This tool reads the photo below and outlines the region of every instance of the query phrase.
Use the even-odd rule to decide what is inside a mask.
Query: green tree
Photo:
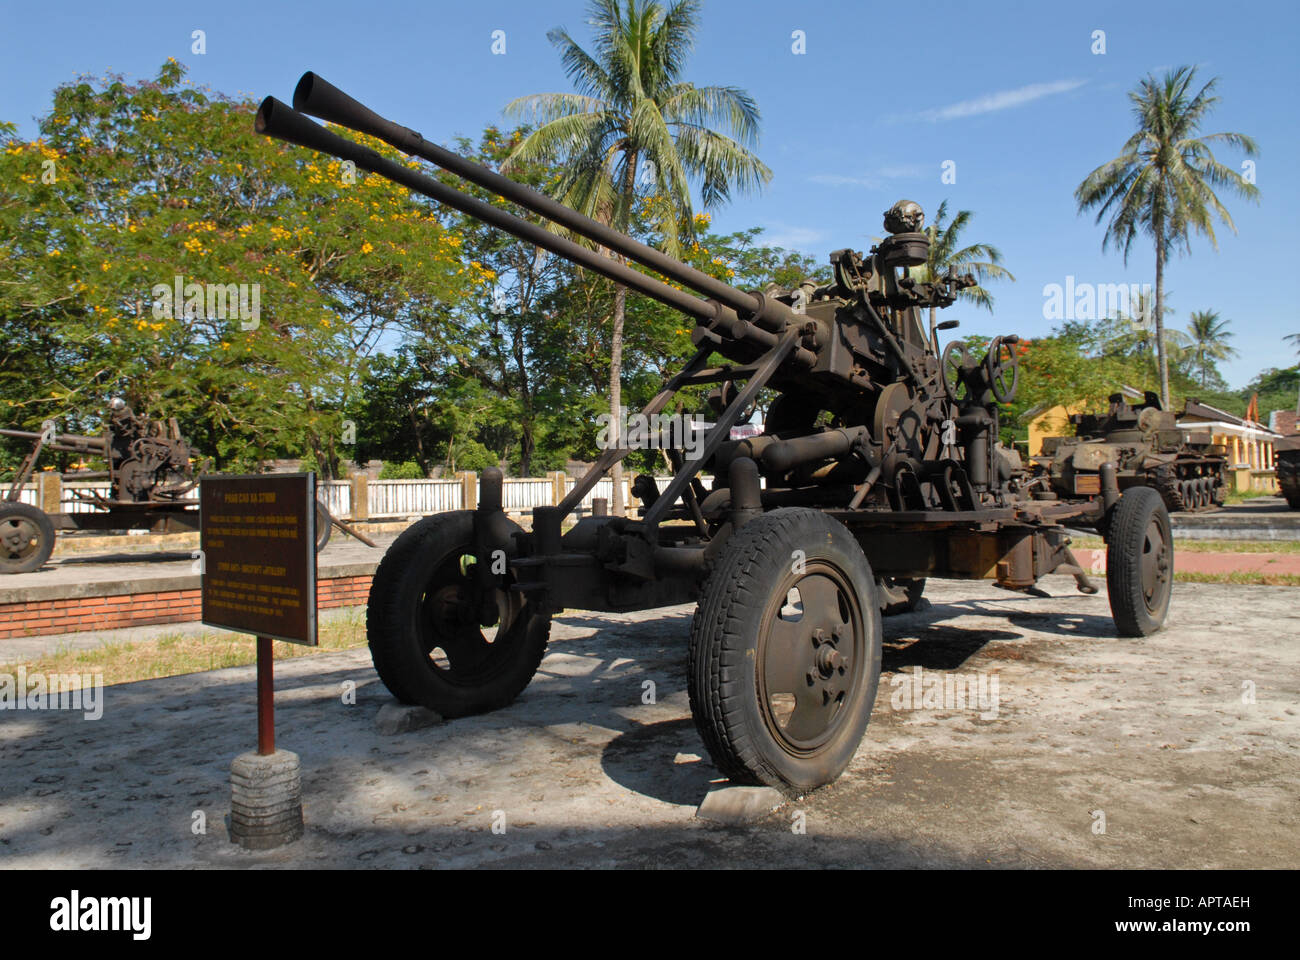
[[[625,232],[634,218],[639,186],[648,187],[645,208],[665,251],[676,256],[693,222],[691,180],[698,180],[705,209],[725,203],[733,190],[751,190],[769,181],[771,172],[751,151],[758,134],[759,112],[753,99],[741,89],[725,86],[698,87],[681,78],[699,21],[700,0],[677,0],[666,7],[652,0],[594,0],[589,13],[595,36],[593,52],[586,52],[563,28],[548,33],[577,92],[535,94],[514,100],[506,108],[509,115],[530,117],[539,126],[516,147],[510,163],[559,156],[565,159],[566,173],[552,193],[565,204]],[[626,287],[616,284],[611,322],[609,385],[611,416],[619,422]],[[623,513],[621,465],[614,469],[614,513]]]
[[[1200,126],[1220,99],[1212,94],[1218,78],[1211,79],[1193,94],[1196,67],[1179,67],[1159,79],[1149,74],[1129,96],[1139,129],[1126,141],[1119,155],[1090,172],[1074,193],[1080,213],[1096,208],[1098,224],[1109,217],[1103,240],[1103,251],[1111,242],[1122,249],[1126,263],[1133,240],[1141,233],[1153,239],[1156,257],[1154,318],[1161,400],[1167,408],[1170,403],[1168,363],[1165,348],[1163,307],[1165,263],[1169,254],[1179,248],[1189,251],[1191,233],[1205,234],[1217,250],[1213,221],[1216,217],[1235,231],[1233,220],[1214,190],[1225,187],[1246,198],[1257,199],[1259,190],[1238,172],[1216,161],[1210,145],[1223,142],[1253,157],[1258,151],[1254,140],[1245,134],[1224,132],[1197,136]]]
[[[992,244],[978,243],[961,246],[960,236],[973,218],[973,212],[962,209],[948,222],[948,202],[945,198],[941,203],[931,224],[924,228],[930,242],[925,265],[910,269],[909,274],[920,282],[929,282],[945,276],[951,271],[959,274],[969,272],[980,282],[959,292],[958,297],[992,312],[994,298],[984,285],[985,280],[1000,279],[1015,280],[1014,276],[1001,265],[1002,257],[1000,251]],[[932,306],[929,311],[931,324],[935,321],[936,308]]]
[[[1199,383],[1202,388],[1222,385],[1222,379],[1217,370],[1216,361],[1235,356],[1238,352],[1227,342],[1234,335],[1227,329],[1230,321],[1221,318],[1218,311],[1205,310],[1192,312],[1187,332],[1190,367],[1199,374]]]
[[[59,87],[33,141],[21,140],[12,124],[0,128],[0,404],[9,423],[61,419],[95,429],[110,396],[122,395],[138,412],[178,417],[184,430],[220,466],[252,468],[269,457],[309,456],[328,474],[336,471],[343,451],[343,414],[359,383],[360,363],[387,329],[405,325],[437,303],[472,295],[489,281],[478,266],[463,261],[455,234],[443,228],[432,206],[376,176],[350,177],[338,163],[252,134],[253,103],[195,90],[176,61],[168,60],[154,79],[131,85],[118,78],[76,81]],[[246,288],[248,315],[207,295],[231,286]],[[171,303],[176,277],[181,278],[184,303]],[[251,315],[255,290],[259,316]]]

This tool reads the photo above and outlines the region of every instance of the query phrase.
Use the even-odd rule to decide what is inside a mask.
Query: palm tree
[[[1128,324],[1128,330],[1118,335],[1108,347],[1108,352],[1137,358],[1145,366],[1149,365],[1151,372],[1158,380],[1159,374],[1157,339],[1154,327],[1151,321],[1154,313],[1153,296],[1145,284],[1130,304],[1128,310],[1119,310],[1114,318],[1117,325]],[[1165,357],[1177,365],[1185,356],[1191,342],[1188,335],[1179,330],[1165,326],[1161,340],[1165,349]],[[1167,294],[1163,302],[1163,311],[1166,319],[1177,312],[1169,305]]]
[[[985,279],[1008,279],[1014,282],[1014,276],[1001,265],[1001,252],[991,244],[977,243],[960,248],[958,238],[974,216],[970,210],[959,210],[951,221],[947,221],[948,203],[946,198],[940,205],[932,223],[924,229],[930,240],[926,264],[909,269],[909,275],[923,283],[945,276],[951,270],[957,273],[971,272],[981,283],[961,290],[957,296],[991,311],[995,299],[983,285]],[[936,308],[930,307],[930,318],[932,325],[935,318]]]
[[[1211,79],[1195,94],[1190,93],[1197,68],[1181,67],[1159,79],[1149,74],[1130,95],[1138,127],[1118,156],[1093,170],[1074,192],[1079,212],[1098,207],[1096,223],[1109,216],[1103,241],[1103,251],[1112,242],[1123,250],[1125,264],[1134,238],[1140,233],[1151,236],[1156,251],[1155,329],[1162,403],[1169,406],[1168,362],[1165,353],[1163,306],[1164,267],[1168,254],[1180,247],[1190,252],[1190,233],[1205,234],[1217,250],[1213,224],[1214,216],[1236,232],[1231,216],[1212,189],[1224,186],[1249,199],[1257,199],[1259,191],[1238,172],[1216,161],[1209,145],[1220,142],[1241,148],[1248,157],[1257,154],[1255,140],[1243,134],[1225,132],[1196,136],[1200,125],[1220,99],[1212,94],[1218,78]]]
[[[529,118],[538,127],[518,145],[506,163],[562,156],[568,169],[553,194],[567,205],[626,232],[633,215],[639,184],[647,195],[643,210],[666,253],[676,255],[694,227],[690,180],[699,180],[704,208],[725,204],[732,192],[759,188],[771,179],[771,171],[750,151],[757,139],[760,115],[756,103],[744,90],[723,86],[698,87],[680,79],[699,19],[700,0],[677,0],[665,8],[653,0],[593,0],[589,11],[596,36],[592,54],[584,50],[561,28],[548,33],[577,92],[537,94],[516,99],[505,108],[508,115]],[[611,441],[619,444],[623,331],[627,290],[622,284],[615,285],[610,356]],[[613,468],[615,515],[623,514],[621,462]]]
[[[1300,353],[1300,333],[1287,335],[1282,339],[1295,345],[1297,349],[1297,353]]]
[[[1221,319],[1218,311],[1204,310],[1192,312],[1187,333],[1189,341],[1189,356],[1192,367],[1200,371],[1200,387],[1207,388],[1209,373],[1216,360],[1223,360],[1238,353],[1227,342],[1234,334],[1227,330],[1230,321]]]

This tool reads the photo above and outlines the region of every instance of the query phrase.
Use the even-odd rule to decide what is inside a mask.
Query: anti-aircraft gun
[[[171,417],[164,421],[136,414],[122,398],[112,398],[102,434],[94,436],[57,432],[54,421],[46,421],[41,432],[0,429],[0,435],[30,441],[33,445],[20,464],[15,477],[0,504],[0,574],[37,571],[52,555],[57,530],[96,530],[141,529],[160,533],[191,532],[199,529],[198,501],[190,495],[207,465],[181,433],[177,419]],[[60,481],[107,481],[107,494],[92,486],[63,486],[64,502],[86,505],[78,512],[66,512],[50,504],[48,510],[21,501],[22,490],[31,478],[43,453],[64,452],[103,462],[107,469],[77,469],[59,474]],[[317,550],[323,549],[334,525],[371,546],[377,545],[348,525],[332,517],[323,504],[316,503]]]
[[[0,573],[23,573],[38,570],[53,552],[56,529],[104,529],[151,528],[161,530],[198,529],[188,522],[191,513],[196,520],[195,503],[184,498],[197,484],[194,467],[195,452],[182,435],[175,418],[162,421],[135,414],[123,398],[112,399],[102,434],[95,436],[57,432],[54,421],[46,421],[41,432],[0,429],[0,435],[32,442],[0,504]],[[102,461],[106,469],[78,469],[60,474],[61,479],[76,481],[108,481],[108,495],[93,487],[67,487],[71,500],[88,504],[91,510],[76,513],[48,512],[19,498],[43,454],[52,452],[73,453],[82,458]]]
[[[293,108],[269,96],[257,111],[256,132],[338,157],[600,274],[693,317],[695,353],[641,411],[658,416],[686,386],[714,387],[714,420],[698,443],[678,442],[668,453],[675,475],[661,492],[651,477],[636,477],[637,516],[586,516],[566,530],[566,521],[603,476],[631,451],[625,443],[606,449],[559,506],[535,508],[527,531],[502,511],[502,474],[484,470],[477,509],[427,516],[393,543],[374,576],[366,618],[376,671],[397,698],[455,717],[505,706],[528,684],[543,655],[552,613],[566,607],[621,612],[697,601],[689,642],[688,690],[696,725],[717,766],[736,782],[765,783],[795,794],[831,781],[846,767],[864,734],[879,682],[882,606],[914,604],[926,578],[988,579],[1009,590],[1030,592],[1046,573],[1069,573],[1085,593],[1097,592],[1071,552],[1063,523],[1098,527],[1107,538],[1109,600],[1119,634],[1139,637],[1161,628],[1169,605],[1174,561],[1168,514],[1155,491],[1139,487],[1120,496],[1114,464],[1103,464],[1096,494],[1064,497],[1031,476],[1014,451],[998,443],[999,404],[1013,399],[1019,378],[1014,335],[996,337],[980,357],[958,340],[939,350],[938,332],[957,323],[922,324],[929,307],[948,307],[971,278],[952,274],[921,283],[909,273],[927,259],[922,208],[902,201],[885,215],[886,238],[868,252],[835,251],[832,283],[768,292],[738,290],[385,119],[310,72],[297,84]],[[493,193],[593,244],[587,246],[468,195],[311,121],[310,115],[371,136]],[[759,436],[730,439],[764,387],[777,392]],[[625,266],[592,248],[603,247],[661,274],[670,284]]]

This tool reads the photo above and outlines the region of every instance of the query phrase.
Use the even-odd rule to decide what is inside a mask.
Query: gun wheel
[[[327,508],[319,501],[315,502],[315,550],[318,554],[324,549],[330,539],[332,531],[332,517]]]
[[[1107,584],[1112,615],[1121,636],[1134,637],[1151,635],[1163,626],[1171,598],[1174,569],[1174,552],[1169,515],[1158,493],[1147,487],[1132,487],[1122,495],[1108,524],[1107,543]]]
[[[704,587],[691,630],[688,663],[688,691],[695,723],[717,767],[735,783],[767,784],[795,796],[835,780],[852,760],[869,720],[879,680],[881,657],[880,614],[873,575],[861,548],[844,526],[813,509],[778,509],[748,522],[728,543]]]
[[[0,504],[0,573],[9,574],[32,572],[38,570],[49,558],[53,549],[55,538],[54,527],[48,516],[41,510],[28,504],[13,502]]]
[[[422,705],[450,719],[496,709],[510,704],[531,680],[544,654],[550,627],[550,614],[536,609],[521,594],[495,588],[485,593],[474,574],[472,511],[458,511],[425,518],[404,531],[386,553],[373,578],[367,608],[367,634],[375,669],[390,692],[404,703]],[[496,627],[484,629],[480,622],[484,610],[495,607]]]

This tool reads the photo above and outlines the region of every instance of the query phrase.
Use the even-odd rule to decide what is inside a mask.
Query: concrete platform
[[[1175,538],[1192,539],[1255,540],[1300,540],[1300,511],[1290,509],[1285,499],[1278,497],[1259,497],[1238,504],[1228,505],[1216,511],[1203,513],[1177,513],[1170,516]]]
[[[229,765],[255,743],[254,669],[244,667],[105,688],[102,720],[70,712],[0,712],[0,866],[7,868],[176,868],[721,867],[1081,867],[1296,869],[1300,861],[1300,588],[1177,584],[1169,627],[1151,638],[1121,641],[1115,634],[1104,595],[1080,596],[1066,577],[1044,579],[1052,598],[1032,599],[976,583],[933,582],[929,610],[885,620],[884,670],[871,724],[853,762],[840,781],[743,827],[711,824],[694,813],[718,778],[689,716],[684,682],[689,606],[627,616],[569,613],[558,618],[539,674],[516,702],[505,709],[389,737],[376,730],[375,714],[389,699],[362,649],[279,662],[278,743],[301,756],[305,834],[284,850],[252,853],[229,842],[223,820],[230,802]],[[980,710],[910,697],[919,678],[997,679],[996,707]],[[656,683],[655,703],[642,703],[646,680]]]

